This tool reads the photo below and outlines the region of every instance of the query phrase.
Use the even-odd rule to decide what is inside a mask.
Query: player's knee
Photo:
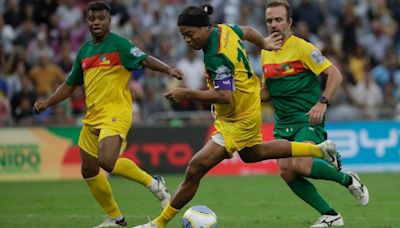
[[[244,163],[253,163],[257,161],[258,161],[253,155],[254,153],[239,152],[239,155],[241,159]]]
[[[91,167],[82,165],[81,169],[81,173],[82,177],[86,179],[86,178],[90,178],[96,176],[99,172],[99,168],[97,167]]]
[[[310,168],[307,163],[300,162],[296,162],[292,161],[293,162],[283,162],[279,164],[279,165],[281,172],[281,177],[286,180],[291,180],[297,176],[303,176],[307,175],[308,171]]]
[[[108,160],[101,160],[99,163],[101,168],[102,168],[106,171],[110,173],[113,171],[115,164],[115,163]]]
[[[187,167],[186,172],[186,176],[191,178],[193,179],[197,178],[201,178],[206,172],[206,170],[205,166],[202,162],[198,161],[190,161],[188,166]]]
[[[280,175],[282,179],[286,182],[289,182],[296,178],[296,176],[295,172],[294,172],[290,170],[281,170]]]

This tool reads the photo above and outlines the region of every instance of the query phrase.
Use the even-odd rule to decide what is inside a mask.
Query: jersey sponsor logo
[[[322,64],[324,62],[325,58],[322,53],[318,50],[317,49],[313,51],[312,50],[311,57],[314,62],[318,64]]]
[[[130,52],[133,56],[138,57],[145,55],[145,53],[137,47],[132,47],[134,48],[131,48]]]
[[[222,80],[226,78],[232,77],[232,76],[231,72],[229,68],[225,66],[220,66],[216,69],[215,74],[216,72],[216,76],[215,80]]]

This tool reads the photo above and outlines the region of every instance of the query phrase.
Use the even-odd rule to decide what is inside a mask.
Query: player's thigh
[[[96,176],[99,172],[99,163],[98,159],[87,152],[85,151],[81,148],[80,150],[81,166],[81,173],[84,178],[90,178]]]
[[[188,169],[194,169],[191,171],[199,172],[204,174],[223,160],[229,157],[224,147],[218,144],[213,140],[211,138],[203,147],[203,148],[194,155],[189,163]]]
[[[87,125],[83,125],[81,129],[78,144],[81,149],[81,151],[89,154],[93,157],[98,158],[98,149],[99,129],[96,129]]]
[[[296,131],[294,136],[293,137],[293,141],[300,142],[306,142],[304,141],[312,142],[316,144],[318,144],[326,140],[327,136],[327,134],[324,128],[320,126],[314,126],[316,127],[308,126],[303,126]]]
[[[313,162],[313,158],[309,157],[291,157],[293,158],[288,158],[278,159],[277,161],[281,172],[293,172],[304,175],[308,175],[311,171],[311,169]]]
[[[114,130],[108,129],[101,129],[100,131],[98,148],[99,160],[102,163],[107,162],[111,163],[111,165],[115,164],[115,163],[118,158],[121,151],[124,140],[124,136],[121,135],[120,132]]]

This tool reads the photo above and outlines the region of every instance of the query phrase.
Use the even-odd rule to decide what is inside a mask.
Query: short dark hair
[[[281,6],[285,7],[285,8],[287,12],[287,19],[292,18],[292,9],[290,5],[287,1],[283,0],[272,0],[267,3],[266,9],[274,7]]]
[[[97,0],[99,1],[92,1],[87,4],[85,12],[86,12],[86,15],[89,10],[93,11],[97,11],[106,10],[109,14],[110,12],[110,8],[109,4],[102,0]]]

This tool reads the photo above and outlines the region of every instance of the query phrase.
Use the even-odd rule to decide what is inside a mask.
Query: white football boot
[[[127,226],[127,224],[124,218],[123,218],[119,220],[115,219],[107,218],[106,220],[97,226],[93,227],[94,228],[99,228],[116,227],[122,227]]]
[[[152,222],[147,223],[145,224],[132,227],[133,228],[158,228],[157,225]]]
[[[170,200],[170,193],[169,193],[165,184],[166,183],[163,177],[155,175],[154,177],[153,175],[154,180],[158,182],[154,186],[152,185],[150,186],[150,190],[156,197],[160,202],[161,203],[161,207],[163,208],[167,205]]]
[[[338,215],[324,215],[320,216],[316,222],[311,226],[309,227],[314,228],[326,227],[339,226],[344,226],[344,222],[342,217],[339,213]]]
[[[361,181],[359,177],[355,172],[351,171],[347,172],[351,177],[352,179],[352,183],[349,187],[348,185],[348,189],[353,196],[358,200],[360,205],[363,206],[367,206],[369,202],[369,193],[367,188]]]
[[[340,171],[341,169],[341,157],[339,153],[336,149],[336,147],[335,143],[331,140],[326,140],[318,145],[323,152],[324,153],[324,157],[322,159],[326,161],[333,166],[336,170]]]

